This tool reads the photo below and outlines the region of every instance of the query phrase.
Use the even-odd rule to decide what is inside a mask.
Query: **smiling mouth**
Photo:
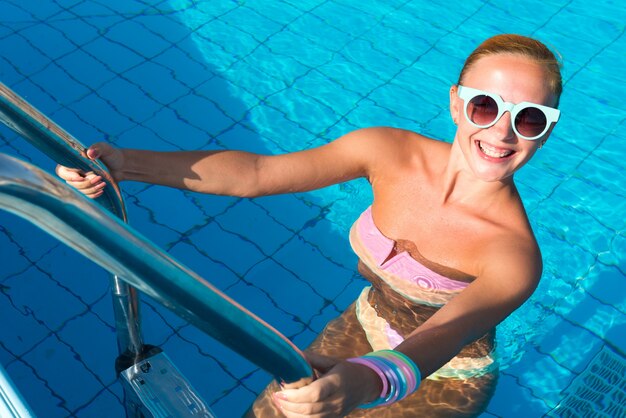
[[[487,144],[484,144],[480,141],[476,141],[478,147],[482,153],[484,155],[490,158],[495,159],[505,159],[509,157],[515,153],[515,151],[508,149],[501,149],[493,147]]]

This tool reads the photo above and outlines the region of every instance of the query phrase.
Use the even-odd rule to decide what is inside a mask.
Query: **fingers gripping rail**
[[[289,382],[313,375],[311,367],[297,348],[284,336],[200,277],[179,263],[137,232],[77,192],[38,168],[12,157],[0,153],[0,207],[28,220],[112,273],[117,275],[127,282],[268,372]]]

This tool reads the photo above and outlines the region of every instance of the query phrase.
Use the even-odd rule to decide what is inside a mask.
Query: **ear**
[[[545,144],[550,136],[552,131],[556,125],[555,123],[552,123],[548,130],[541,139],[540,146],[541,147]]]
[[[449,92],[450,98],[450,110],[451,118],[456,125],[460,119],[462,112],[463,106],[462,108],[463,103],[461,99],[457,96],[458,89],[458,85],[452,85]]]

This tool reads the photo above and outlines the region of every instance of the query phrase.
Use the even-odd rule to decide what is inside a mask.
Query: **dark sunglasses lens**
[[[540,135],[546,127],[547,121],[545,113],[540,109],[533,107],[527,107],[518,113],[515,120],[515,127],[520,134],[531,138]]]
[[[470,119],[473,123],[483,126],[491,124],[496,118],[498,114],[498,105],[494,99],[485,95],[478,95],[471,99],[468,104],[467,112]]]

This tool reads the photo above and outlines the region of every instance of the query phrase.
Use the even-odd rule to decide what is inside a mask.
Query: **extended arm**
[[[206,193],[248,197],[313,190],[359,177],[368,176],[372,161],[380,155],[382,148],[388,148],[394,141],[386,141],[393,131],[386,128],[371,128],[352,132],[326,145],[313,149],[281,155],[269,156],[240,151],[199,151],[165,152],[125,149],[116,149],[106,144],[94,144],[87,153],[90,157],[101,158],[110,169],[114,178],[119,181],[130,180],[162,185]],[[91,197],[95,197],[102,180],[94,175],[58,166],[57,173],[65,180]]]

